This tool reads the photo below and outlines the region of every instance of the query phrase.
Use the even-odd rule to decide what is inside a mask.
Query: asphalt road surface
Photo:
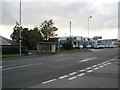
[[[17,58],[15,58],[3,59],[3,66],[0,67],[0,70],[2,70],[2,88],[118,88],[118,48],[109,48],[105,49],[93,49],[90,51],[83,51],[72,53],[57,54],[49,55],[40,55]]]

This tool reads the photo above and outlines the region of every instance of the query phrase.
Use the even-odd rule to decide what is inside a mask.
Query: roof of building
[[[0,45],[19,45],[19,43],[13,41],[4,37],[0,35]]]
[[[101,39],[103,40],[98,40],[101,41],[117,41],[119,39]]]

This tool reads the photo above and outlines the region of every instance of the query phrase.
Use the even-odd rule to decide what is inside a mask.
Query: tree
[[[10,37],[12,38],[12,40],[19,43],[20,37],[20,29],[22,33],[22,27],[20,27],[20,26],[16,21],[16,24],[14,28],[12,29],[14,30]]]
[[[27,46],[25,47],[29,47],[28,37],[29,39],[28,35],[29,37],[29,32],[28,28],[24,28],[20,27],[20,26],[16,21],[16,24],[14,28],[12,29],[14,30],[12,34],[11,35],[12,40],[19,43],[20,38],[21,40],[22,45]],[[20,35],[20,29],[21,31],[21,38]]]
[[[43,36],[43,39],[47,41],[48,39],[49,41],[49,37],[50,38],[58,35],[54,33],[59,29],[53,26],[54,24],[52,20],[48,20],[50,21],[44,21],[40,26],[40,30]]]
[[[30,31],[27,29],[29,28],[24,28],[21,33],[22,39],[22,44],[29,48],[30,47],[29,43],[28,39],[29,41],[29,37]]]
[[[43,38],[38,28],[36,27],[32,30],[30,30],[29,38],[30,48],[31,49],[35,49],[38,42],[43,41]]]

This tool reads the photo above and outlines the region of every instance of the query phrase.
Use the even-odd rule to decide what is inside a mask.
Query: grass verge
[[[18,54],[9,54],[5,55],[1,55],[1,57],[19,57],[20,55]],[[24,54],[21,55],[21,56],[24,56]]]
[[[34,54],[38,53],[38,50],[29,50],[28,53]]]
[[[9,57],[19,57],[21,55],[17,54],[9,54],[5,55],[0,55],[0,57],[6,58]],[[55,53],[66,53],[75,52],[79,52],[81,50],[62,50],[58,52]],[[33,54],[37,54],[39,52],[36,50],[29,50],[29,53]],[[21,56],[25,56],[23,53]]]

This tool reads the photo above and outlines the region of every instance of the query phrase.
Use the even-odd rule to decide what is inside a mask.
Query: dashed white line
[[[99,68],[95,68],[92,70],[97,70]]]
[[[42,83],[42,84],[46,84],[54,81],[57,79],[51,79],[51,80],[43,82]]]
[[[102,65],[105,66],[109,64],[107,64]]]
[[[84,73],[82,73],[76,76],[82,76],[86,74]]]
[[[33,65],[39,65],[43,63],[37,63]]]
[[[4,70],[8,70],[13,69],[22,68],[35,65],[40,65],[42,63],[35,63],[37,64],[32,64],[19,66],[7,68],[1,69]]]
[[[89,73],[93,71],[94,70],[88,70],[90,71],[86,71]]]
[[[106,61],[107,64],[109,61]]]
[[[87,73],[93,72],[95,70],[99,69],[99,68],[101,68],[109,64],[111,64],[111,62],[107,61],[106,62],[103,62],[97,65],[94,65],[92,67],[88,67],[86,69],[78,70],[80,72],[86,71],[86,69],[91,69],[92,67],[96,67],[96,68],[94,68],[93,70],[89,70],[89,71],[87,71]],[[76,74],[77,72],[73,72],[67,75],[64,75],[64,76],[58,77],[59,79],[63,79],[69,76],[69,75],[73,75]],[[68,80],[73,80],[74,79],[77,78],[78,75],[79,77],[85,75],[86,73],[81,73],[81,74],[77,75],[77,76],[73,76],[74,77],[68,78]],[[44,82],[42,84],[46,84],[56,80],[56,79],[54,79]],[[99,66],[99,67],[96,67],[96,66]],[[2,68],[0,67],[0,68]],[[103,65],[102,65],[103,64]],[[101,66],[100,66],[101,65]]]
[[[113,61],[111,60],[113,59],[109,60],[109,61]]]
[[[70,73],[69,75],[73,75],[77,73],[78,72],[72,72],[74,73]]]
[[[77,70],[80,72],[86,71],[84,69],[82,70]]]
[[[102,63],[101,63],[97,65],[102,65]]]
[[[72,80],[78,77],[74,76],[70,78],[67,80]]]
[[[101,68],[105,66],[99,66]]]
[[[85,68],[87,69],[91,69],[93,67],[87,67],[89,68]]]
[[[96,67],[98,65],[94,65],[91,67]]]
[[[17,64],[13,64],[9,65],[4,65],[4,67],[16,66],[15,65]]]
[[[93,58],[87,58],[80,61],[78,62],[85,62],[91,60],[96,59],[96,57],[91,57]]]
[[[110,64],[111,64],[111,62],[107,63]]]
[[[107,62],[102,62],[102,64],[105,64]]]
[[[87,60],[80,60],[82,61],[78,61],[81,62],[85,62]]]
[[[0,66],[0,68],[1,70],[3,66]]]
[[[65,75],[60,77],[58,78],[61,79],[68,77],[68,75]]]

